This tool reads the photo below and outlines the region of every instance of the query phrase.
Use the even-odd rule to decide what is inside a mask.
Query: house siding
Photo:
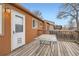
[[[11,16],[9,12],[5,12],[5,10],[3,13],[4,17],[3,15],[4,19],[2,20],[4,20],[3,24],[4,24],[3,28],[4,26],[4,35],[2,36],[0,36],[1,41],[0,39],[1,43],[1,47],[0,45],[1,50],[0,51],[0,55],[5,55],[9,53],[10,53],[11,43],[10,44],[11,39],[10,41],[11,37],[11,24],[10,26],[11,22],[10,18],[11,20],[10,16]],[[5,5],[4,4],[3,9],[5,9]]]
[[[14,10],[19,12],[20,13],[24,14],[25,16],[25,43],[27,44],[33,41],[35,37],[36,37],[44,33],[49,33],[45,30],[50,29],[49,28],[50,25],[46,22],[44,22],[44,21],[39,19],[39,18],[34,16],[28,12],[26,12],[23,10],[19,8],[17,8],[18,6],[17,5],[15,6],[11,4],[2,4],[3,6],[3,16],[4,14],[3,18],[4,22],[3,21],[4,26],[3,24],[4,30],[4,35],[2,36],[0,36],[0,55],[6,55],[10,53],[11,51],[11,10]],[[38,20],[38,27],[34,29],[32,27],[32,20],[34,17],[37,22]],[[48,29],[46,29],[46,28],[47,28]]]
[[[31,15],[27,14],[26,17],[27,21],[26,19],[26,42],[29,43],[34,40],[33,38],[37,36],[37,29],[32,29],[32,19],[33,17]]]
[[[25,15],[25,38],[26,44],[31,42],[35,39],[34,38],[38,36],[38,28],[34,29],[32,29],[32,18],[34,18],[36,17],[34,17],[31,15],[23,11],[18,8],[14,7],[13,5],[7,4],[1,4],[5,6],[2,8],[4,8],[4,12],[3,11],[4,17],[4,27],[3,25],[4,29],[4,35],[2,36],[0,36],[0,55],[6,55],[10,53],[11,51],[11,10],[14,10],[19,12]],[[43,21],[40,21],[40,20],[36,18],[37,21],[38,21],[38,23]],[[5,9],[7,9],[9,10],[5,10]]]
[[[55,25],[51,24],[50,23],[49,30],[54,30],[54,26]]]
[[[50,24],[48,22],[44,21],[44,33],[47,34],[48,34],[48,32]]]
[[[4,24],[3,22],[4,26],[3,25],[4,29],[4,35],[2,36],[0,36],[1,41],[0,39],[1,43],[1,47],[0,45],[1,50],[0,51],[0,55],[6,55],[10,53],[11,51],[11,10],[15,10],[23,14],[25,14],[23,11],[11,5],[7,4],[2,4],[4,5],[3,9],[4,7],[4,14],[3,12],[4,16],[3,15],[4,19]],[[5,9],[6,9],[6,10],[5,11]],[[8,10],[7,11],[7,9],[8,9]]]
[[[44,22],[40,21],[39,20],[38,27],[37,33],[38,32],[37,34],[38,36],[44,33]]]

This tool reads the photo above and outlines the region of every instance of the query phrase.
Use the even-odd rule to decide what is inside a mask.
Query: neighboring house
[[[55,23],[51,21],[48,21],[49,25],[50,23],[49,30],[54,30],[55,26]]]
[[[38,31],[37,35],[40,35],[44,33],[44,21],[39,21],[38,25],[39,23],[38,28],[38,30],[37,33]]]
[[[47,34],[49,29],[49,25],[51,25],[46,21],[44,19],[44,33]]]
[[[54,30],[54,26],[55,26],[53,22],[51,20],[51,22],[47,20],[44,20],[44,29],[45,33],[49,33],[50,30]]]
[[[55,25],[55,28],[53,29],[57,30],[61,30],[62,29],[62,25]]]
[[[0,4],[0,55],[6,55],[10,53],[12,51],[18,48],[19,47],[20,47],[24,45],[33,41],[35,37],[38,37],[36,36],[40,35],[44,33],[47,33],[49,29],[49,27],[51,27],[49,23],[32,14],[31,12],[22,6],[18,4],[12,4],[14,3],[9,4],[8,3],[4,4]]]
[[[49,30],[54,30],[54,26],[55,25],[51,24],[50,23]]]

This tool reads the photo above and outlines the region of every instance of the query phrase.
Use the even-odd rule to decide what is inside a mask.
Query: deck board
[[[38,40],[36,40],[34,41],[29,44],[25,45],[22,47],[18,49],[17,49],[9,54],[9,56],[79,56],[79,45],[73,42],[69,42],[65,41],[67,42],[63,41],[52,42],[52,43],[51,47],[50,45],[46,45],[44,44],[40,45]]]

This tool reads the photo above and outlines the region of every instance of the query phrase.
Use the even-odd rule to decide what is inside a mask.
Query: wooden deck
[[[18,49],[17,49],[10,54],[8,55],[11,56],[79,56],[79,45],[75,43],[71,42],[67,42],[63,41],[52,42],[52,46],[50,48],[50,45],[41,45],[40,47],[40,44],[38,40],[36,40],[32,42],[31,43],[24,46]]]

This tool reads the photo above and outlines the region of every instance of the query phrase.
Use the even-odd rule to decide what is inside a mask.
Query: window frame
[[[32,29],[34,29],[38,28],[38,23],[37,19],[33,18],[32,18]],[[35,25],[36,26],[33,26],[33,23]],[[35,24],[33,22],[34,20],[35,22]]]
[[[0,36],[3,36],[4,34],[4,19],[3,15],[4,17],[3,12],[3,4],[0,4],[1,8],[1,12],[0,10],[1,14],[0,17],[1,15],[0,19],[1,17],[0,22],[1,22],[0,29]]]

